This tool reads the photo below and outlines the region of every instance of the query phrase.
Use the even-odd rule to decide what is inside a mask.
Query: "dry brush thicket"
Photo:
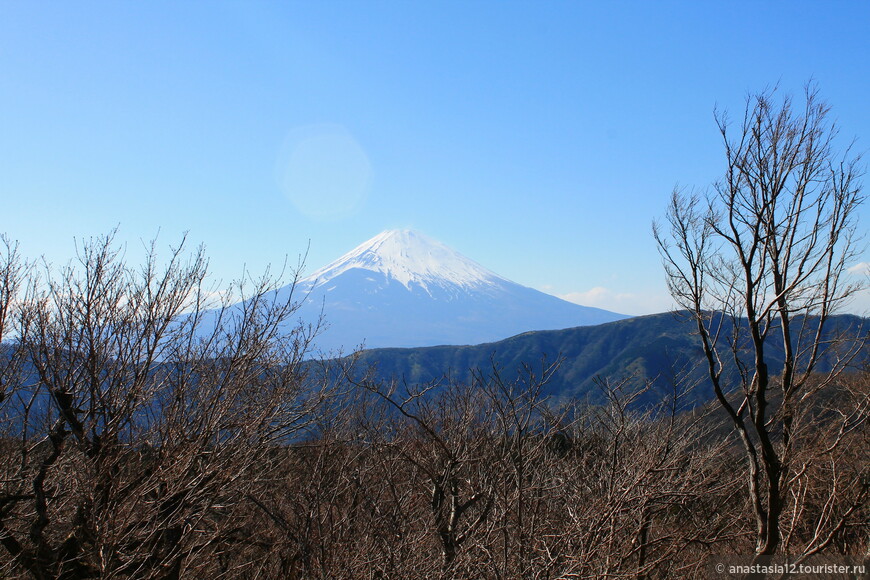
[[[510,375],[495,366],[475,372],[472,379],[411,386],[374,380],[324,364],[302,363],[314,329],[301,326],[282,332],[295,313],[296,301],[275,302],[277,280],[264,279],[246,294],[243,309],[204,310],[205,261],[201,253],[175,249],[161,267],[154,251],[140,268],[128,267],[108,237],[81,246],[77,260],[65,268],[36,267],[22,259],[7,240],[0,265],[0,323],[5,339],[0,370],[3,450],[0,461],[0,575],[12,578],[617,578],[706,577],[711,556],[752,552],[755,535],[738,439],[722,430],[718,409],[683,409],[687,386],[678,383],[656,408],[636,409],[641,391],[629,381],[599,382],[607,405],[554,404],[543,393],[558,364],[541,364]],[[782,551],[800,557],[817,549],[861,557],[868,549],[867,438],[868,375],[856,373],[825,382],[810,412],[794,418],[793,469],[782,511]]]

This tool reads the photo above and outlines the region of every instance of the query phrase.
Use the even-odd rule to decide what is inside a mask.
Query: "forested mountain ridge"
[[[396,379],[412,384],[429,382],[449,374],[458,381],[468,376],[470,369],[488,369],[494,364],[509,374],[524,365],[539,366],[543,359],[553,362],[561,358],[561,364],[548,385],[548,393],[557,397],[574,397],[596,401],[601,396],[594,383],[599,376],[614,379],[630,378],[640,384],[650,379],[655,385],[646,398],[655,398],[654,393],[669,389],[675,379],[688,373],[697,380],[705,378],[707,371],[693,321],[677,311],[630,318],[600,325],[523,333],[498,342],[466,346],[441,346],[418,348],[385,348],[362,351],[359,368],[375,367],[375,376],[382,379]],[[828,339],[841,332],[853,336],[867,335],[870,320],[853,315],[839,315],[829,320],[825,328],[825,335]],[[700,402],[711,398],[713,393],[702,388],[695,393],[695,399]],[[774,358],[771,373],[781,372],[782,361]]]

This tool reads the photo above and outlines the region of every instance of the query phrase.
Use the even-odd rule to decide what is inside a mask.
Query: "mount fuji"
[[[295,290],[305,297],[299,313],[304,320],[315,320],[322,311],[327,327],[315,342],[316,349],[325,352],[340,350],[347,352],[364,344],[365,348],[476,344],[498,340],[527,331],[558,329],[609,322],[628,317],[613,312],[574,304],[503,278],[441,243],[412,230],[390,230],[379,234],[297,283]],[[289,287],[277,292],[290,292]]]

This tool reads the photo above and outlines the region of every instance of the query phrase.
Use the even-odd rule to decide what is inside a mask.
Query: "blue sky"
[[[187,230],[192,241],[205,243],[215,279],[232,280],[246,267],[255,272],[304,252],[310,240],[309,273],[386,228],[414,228],[438,239],[494,271],[517,282],[592,305],[631,314],[663,311],[670,303],[649,229],[676,185],[704,187],[721,175],[723,154],[712,116],[714,105],[739,113],[747,93],[778,83],[784,92],[799,93],[807,79],[815,79],[847,138],[858,137],[857,150],[868,151],[870,140],[870,2],[483,2],[326,1],[322,2],[0,2],[0,231],[20,241],[24,253],[62,263],[73,254],[73,240],[106,233],[117,224],[131,259],[156,233],[167,246]],[[870,311],[867,296],[852,309]],[[870,210],[863,208],[862,227],[870,225]]]

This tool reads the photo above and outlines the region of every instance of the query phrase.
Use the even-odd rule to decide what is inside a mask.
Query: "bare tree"
[[[670,291],[679,306],[695,319],[714,394],[740,439],[745,456],[747,488],[755,522],[755,548],[757,555],[773,555],[781,547],[783,518],[796,476],[805,468],[798,462],[799,428],[810,428],[801,418],[824,399],[824,391],[837,388],[837,377],[861,344],[832,338],[837,329],[830,328],[831,317],[859,287],[847,281],[846,269],[856,255],[858,207],[862,204],[860,158],[848,149],[841,155],[835,152],[838,131],[813,85],[807,87],[802,108],[786,97],[777,102],[775,89],[751,95],[735,134],[727,114],[717,112],[716,119],[725,148],[726,168],[723,178],[704,195],[674,191],[667,213],[666,225],[654,224],[654,234],[662,256]],[[840,527],[853,510],[830,510],[821,526]],[[789,548],[799,553],[818,549],[818,542]],[[867,497],[860,492],[852,501]]]
[[[392,420],[388,427],[394,432],[388,437],[380,437],[381,452],[393,456],[408,467],[418,490],[426,489],[427,518],[431,524],[431,537],[437,538],[442,576],[446,578],[464,573],[462,554],[488,518],[494,499],[494,484],[484,462],[487,440],[486,431],[490,424],[490,407],[485,404],[484,397],[468,385],[447,379],[412,386],[394,381],[386,382],[367,379],[357,382],[360,388],[368,391],[389,410]]]
[[[515,378],[506,378],[503,371],[493,360],[488,371],[472,369],[472,387],[484,395],[486,403],[492,410],[490,417],[488,463],[493,472],[495,498],[486,536],[477,542],[495,578],[537,578],[550,576],[556,559],[542,547],[553,534],[550,507],[556,494],[552,465],[558,455],[567,453],[567,445],[560,414],[553,409],[544,390],[559,368],[561,359],[549,364],[544,357],[539,366],[522,365]]]
[[[572,443],[568,456],[551,463],[552,477],[559,482],[550,499],[552,513],[564,515],[554,521],[545,542],[548,553],[558,556],[551,578],[604,578],[707,577],[704,561],[710,550],[728,545],[741,531],[741,522],[735,520],[733,506],[739,483],[731,473],[728,456],[721,455],[730,442],[711,437],[716,426],[705,409],[687,410],[691,384],[682,381],[650,408],[636,405],[652,385],[625,378],[618,381],[598,379],[598,386],[607,402],[599,406],[579,405],[565,431]]]
[[[10,575],[26,572],[31,578],[177,578],[185,574],[208,577],[245,575],[269,548],[252,535],[248,516],[257,506],[245,498],[265,473],[261,466],[273,447],[304,427],[322,393],[308,390],[302,359],[312,334],[292,321],[298,303],[275,292],[281,279],[265,276],[248,292],[241,291],[242,306],[232,307],[229,295],[218,310],[207,310],[206,262],[202,249],[187,254],[183,240],[161,268],[153,243],[141,268],[128,266],[110,235],[81,244],[76,260],[59,270],[47,265],[41,279],[31,276],[25,296],[16,300],[15,283],[6,282],[1,314],[15,301],[15,334],[6,352],[21,353],[18,373],[5,372],[2,409],[6,422],[0,491],[0,542],[12,564]],[[17,260],[7,258],[1,266],[8,281],[24,271]]]

